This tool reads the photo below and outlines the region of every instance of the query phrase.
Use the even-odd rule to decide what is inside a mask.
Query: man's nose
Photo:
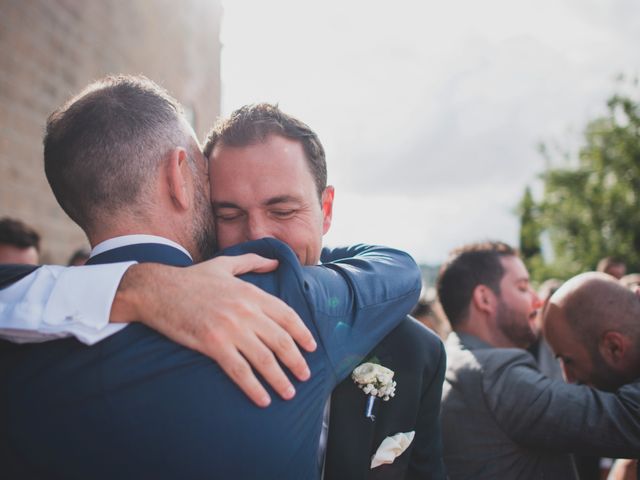
[[[532,292],[532,302],[533,308],[538,309],[542,308],[543,304],[543,302],[538,295],[533,289]]]
[[[262,220],[257,218],[250,218],[247,224],[247,240],[255,240],[263,238],[272,236],[268,227],[268,224]]]

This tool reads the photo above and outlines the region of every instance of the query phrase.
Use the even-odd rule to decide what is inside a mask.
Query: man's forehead
[[[212,187],[211,197],[214,201],[247,205],[247,201],[265,206],[281,203],[293,203],[306,204],[317,198],[317,194],[313,175],[304,155],[302,145],[297,141],[278,136],[273,136],[265,142],[240,147],[220,145],[215,148],[211,155],[210,168]]]
[[[304,199],[296,195],[288,194],[281,194],[261,199],[260,204],[263,207],[269,207],[281,205],[301,205],[305,204]],[[216,199],[214,194],[213,196],[212,203],[215,208],[221,209],[225,208],[234,209],[242,208],[241,202],[237,202],[221,200]]]
[[[500,257],[500,261],[503,268],[504,272],[503,278],[508,277],[512,280],[519,281],[529,281],[529,274],[527,268],[519,257],[514,255],[506,255]]]
[[[313,183],[314,179],[301,142],[278,135],[271,135],[263,141],[242,146],[228,146],[224,144],[218,144],[212,152],[209,163],[211,172],[215,179],[218,172],[224,171],[236,175],[251,177],[268,175],[271,181],[281,181]]]
[[[217,158],[221,152],[230,151],[240,152],[244,150],[254,150],[271,148],[272,149],[277,148],[283,150],[294,150],[303,154],[305,161],[307,156],[302,143],[299,139],[292,138],[276,133],[269,133],[262,137],[256,138],[241,144],[228,144],[221,140],[217,142],[211,153],[211,159]]]
[[[563,316],[562,309],[557,305],[550,302],[545,306],[542,321],[545,331],[548,329],[554,331]]]

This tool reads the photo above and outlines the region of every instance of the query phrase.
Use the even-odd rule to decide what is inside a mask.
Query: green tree
[[[520,217],[520,228],[519,249],[523,260],[534,279],[538,281],[537,275],[543,264],[540,241],[541,229],[538,219],[539,213],[539,209],[534,200],[531,191],[529,187],[527,187],[518,208],[518,213]]]
[[[629,96],[618,94],[609,99],[607,114],[588,123],[584,135],[584,143],[572,166],[557,167],[551,165],[542,176],[544,184],[544,196],[540,204],[540,225],[549,235],[554,252],[553,264],[547,266],[547,273],[564,278],[586,270],[594,269],[599,259],[605,256],[613,255],[624,260],[631,271],[638,271],[640,258],[640,104]],[[639,87],[636,80],[633,87]]]
[[[520,214],[520,251],[523,258],[526,259],[532,258],[541,253],[540,240],[540,228],[537,221],[536,214],[537,208],[529,187],[527,187],[521,201],[519,210]]]

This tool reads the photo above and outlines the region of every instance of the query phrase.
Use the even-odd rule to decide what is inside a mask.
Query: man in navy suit
[[[71,338],[32,345],[0,344],[0,462],[8,476],[31,478],[318,478],[317,452],[324,401],[333,387],[348,375],[370,348],[395,326],[417,300],[420,274],[410,256],[388,249],[362,246],[333,253],[334,262],[325,267],[302,267],[293,250],[274,239],[263,239],[224,251],[228,256],[251,252],[279,260],[279,267],[274,273],[247,275],[245,279],[281,298],[296,310],[319,344],[316,351],[305,356],[312,373],[310,380],[298,385],[295,397],[287,403],[277,397],[266,411],[255,407],[217,365],[197,352],[180,346],[141,324],[118,326],[121,330],[90,348]],[[206,162],[175,101],[153,83],[141,78],[117,77],[95,83],[48,118],[45,140],[45,169],[56,198],[68,214],[85,230],[93,248],[91,264],[132,261],[170,264],[161,271],[180,280],[185,275],[183,267],[207,257],[213,235],[209,202]],[[181,291],[180,302],[198,302],[208,291],[194,288]],[[122,288],[118,298],[121,309],[136,288]],[[159,308],[137,297],[129,303],[147,305],[146,315]],[[209,261],[189,268],[196,275],[210,268]],[[162,308],[171,309],[172,302],[159,300]],[[315,212],[315,219],[322,224],[323,216]]]
[[[305,124],[268,103],[242,107],[217,124],[209,135],[203,150],[210,162],[211,196],[215,216],[218,243],[222,248],[268,236],[281,240],[291,247],[303,265],[310,265],[330,261],[330,257],[321,256],[323,236],[330,228],[333,210],[334,188],[328,185],[324,150],[316,134]],[[325,480],[444,478],[440,422],[440,402],[446,362],[444,348],[437,336],[413,319],[407,318],[366,356],[373,361],[393,370],[397,387],[395,396],[388,401],[379,400],[374,407],[375,422],[365,416],[367,397],[350,378],[344,379],[331,396],[324,476]],[[409,438],[407,445],[384,463],[377,465],[371,461],[385,439],[397,435]],[[394,316],[404,317],[404,312],[397,311]]]

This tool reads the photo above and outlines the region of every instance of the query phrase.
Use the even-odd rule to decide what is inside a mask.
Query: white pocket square
[[[383,464],[390,464],[407,449],[413,440],[415,435],[415,431],[412,431],[404,433],[398,433],[392,436],[385,438],[372,458],[371,465],[371,469],[375,468]]]

